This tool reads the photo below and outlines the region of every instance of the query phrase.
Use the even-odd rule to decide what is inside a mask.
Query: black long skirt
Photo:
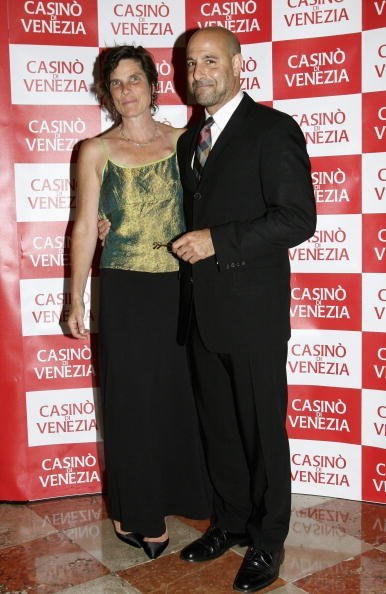
[[[176,344],[176,332],[179,291],[177,273],[146,273],[102,268],[100,278],[101,286],[100,321],[101,383],[103,410],[103,426],[108,495],[111,517],[120,522],[123,531],[135,531],[150,537],[160,536],[165,530],[164,517],[173,514],[196,518],[207,518],[211,512],[211,500],[196,411],[190,380],[185,348]]]

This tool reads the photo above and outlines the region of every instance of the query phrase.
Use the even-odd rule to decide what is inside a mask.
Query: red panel
[[[98,385],[97,373],[98,369],[98,336],[91,335],[92,349],[89,341],[80,341],[65,335],[53,335],[51,336],[26,336],[23,340],[26,364],[25,371],[25,377],[26,391],[80,388]]]
[[[361,330],[361,304],[360,300],[361,274],[321,274],[293,273],[291,279],[291,324],[293,328],[315,328],[334,330],[338,329],[347,330]]]
[[[361,155],[336,156],[314,157],[311,159],[312,169],[312,177],[313,181],[318,214],[355,214],[361,212]]]
[[[15,1],[9,2],[9,13],[10,43],[44,45],[79,45],[81,40],[82,46],[98,46],[97,15],[97,0],[78,0],[74,2],[59,2]]]
[[[274,99],[284,99],[357,93],[361,91],[361,33],[354,34],[288,41],[281,41],[273,42],[273,61],[275,65],[274,88]]]
[[[178,105],[185,104],[186,99],[185,84],[185,49],[181,48],[152,48],[151,51],[155,61],[158,73],[159,88],[158,101],[160,105]]]
[[[31,500],[101,492],[102,470],[104,466],[103,459],[103,450],[100,443],[78,443],[74,444],[49,446],[41,446],[29,448],[29,457],[28,472],[20,475],[20,482],[24,484],[25,497]]]
[[[386,27],[386,0],[362,0],[363,12],[363,30],[374,29]]]
[[[289,386],[289,399],[287,415],[287,430],[290,438],[325,441],[342,442],[353,444],[361,444],[361,391],[356,389],[309,386]]]
[[[362,498],[365,500],[375,502],[384,503],[386,499],[386,460],[385,449],[363,446],[362,449]]]
[[[53,106],[21,105],[13,105],[13,114],[17,125],[15,139],[15,161],[20,163],[37,162],[66,163],[71,160],[72,162],[76,161],[80,140],[94,136],[100,132],[100,110],[98,106],[83,106],[57,105]]]
[[[363,378],[362,380],[363,388],[378,390],[386,390],[386,334],[382,332],[363,332]]]
[[[385,92],[363,93],[363,152],[386,152],[386,90]]]
[[[363,232],[363,272],[386,272],[386,214],[364,214],[362,218]]]

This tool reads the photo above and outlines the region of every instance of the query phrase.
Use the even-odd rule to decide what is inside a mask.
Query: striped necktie
[[[214,122],[213,116],[208,117],[200,131],[196,148],[193,164],[193,169],[194,173],[198,180],[201,178],[202,172],[203,169],[211,148],[212,142],[211,133],[210,129]]]

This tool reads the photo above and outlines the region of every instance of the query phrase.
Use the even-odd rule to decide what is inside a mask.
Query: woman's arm
[[[77,193],[76,216],[72,234],[71,255],[71,308],[68,322],[71,333],[76,338],[87,338],[89,331],[84,328],[84,307],[83,296],[97,241],[97,220],[99,199],[101,180],[100,175],[103,159],[103,153],[97,139],[91,139],[82,143],[79,153],[77,167]]]

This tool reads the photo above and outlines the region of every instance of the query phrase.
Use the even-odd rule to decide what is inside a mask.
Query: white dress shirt
[[[234,112],[240,103],[243,98],[243,92],[239,91],[235,96],[217,111],[213,116],[214,122],[211,127],[212,149],[220,134],[225,127]],[[205,119],[211,116],[205,109]]]
[[[212,149],[219,136],[243,98],[243,92],[239,91],[236,95],[216,112],[213,116],[214,122],[211,127],[211,147]],[[205,121],[210,115],[205,108]],[[194,153],[193,155],[191,163],[193,169],[194,157]]]

